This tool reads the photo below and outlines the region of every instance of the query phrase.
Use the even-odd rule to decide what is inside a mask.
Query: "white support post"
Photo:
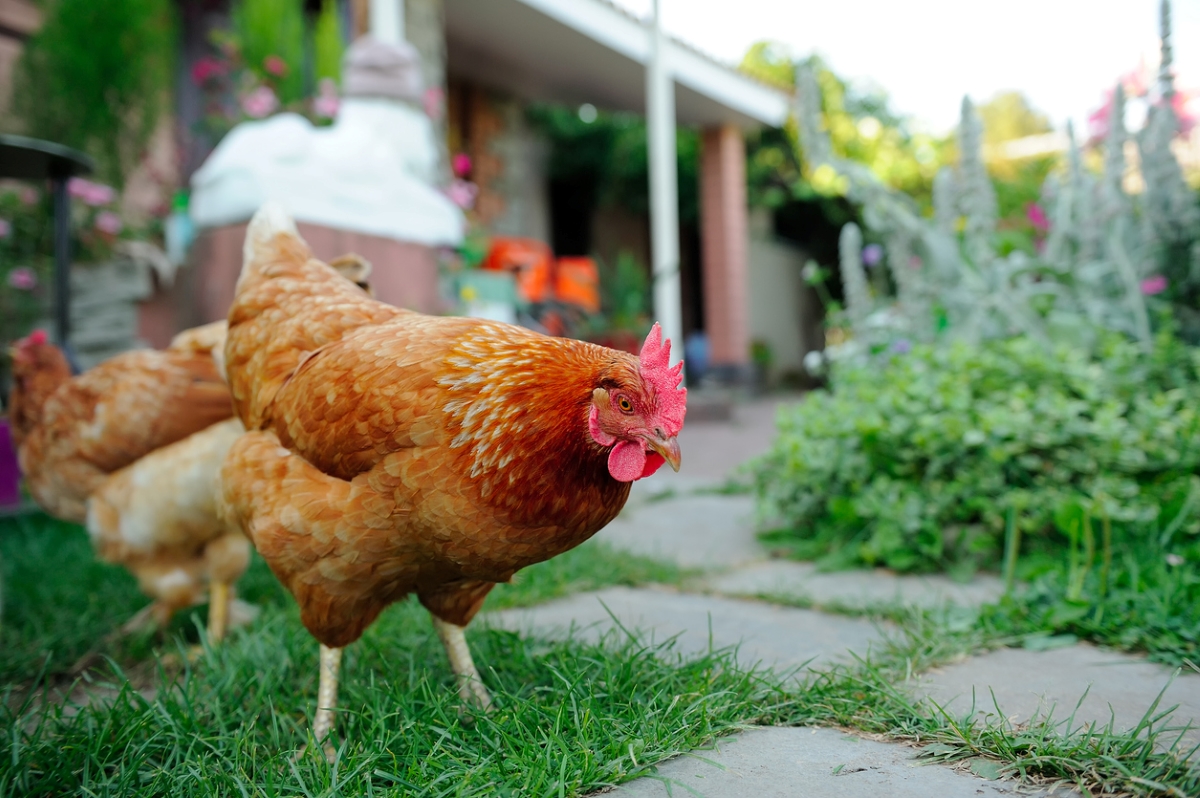
[[[374,39],[388,44],[399,45],[405,41],[405,29],[404,0],[370,0],[369,11],[369,28],[370,34]]]
[[[677,362],[683,355],[683,342],[679,253],[675,108],[673,77],[666,63],[666,44],[660,21],[659,0],[654,0],[652,26],[649,32],[651,39],[650,57],[646,72],[647,120],[654,313],[666,337],[672,341],[672,360]]]

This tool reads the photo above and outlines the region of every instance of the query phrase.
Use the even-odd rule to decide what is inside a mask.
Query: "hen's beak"
[[[681,464],[681,453],[677,437],[673,436],[666,439],[653,435],[646,438],[647,445],[654,451],[661,455],[668,464],[672,467],[675,472],[678,472]]]

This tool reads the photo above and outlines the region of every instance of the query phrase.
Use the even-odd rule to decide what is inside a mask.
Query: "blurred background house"
[[[126,179],[123,203],[170,218],[175,186],[191,186],[195,241],[180,267],[153,271],[155,290],[138,303],[136,333],[142,342],[161,347],[177,329],[224,315],[240,261],[240,241],[249,206],[215,216],[202,208],[206,188],[195,177],[234,127],[256,127],[277,111],[297,110],[314,122],[318,140],[350,97],[339,61],[353,42],[370,34],[408,43],[418,59],[420,95],[404,99],[428,118],[436,148],[427,184],[455,200],[466,215],[461,235],[422,240],[366,223],[367,211],[335,223],[298,214],[305,235],[322,258],[354,250],[374,263],[376,289],[384,300],[430,312],[470,312],[492,283],[466,274],[476,267],[523,268],[522,263],[503,262],[507,252],[539,251],[552,272],[573,257],[585,286],[581,301],[550,306],[524,294],[528,281],[516,280],[515,303],[536,306],[522,321],[620,346],[649,322],[651,243],[644,143],[628,152],[631,202],[607,202],[593,164],[577,163],[592,149],[563,146],[563,118],[572,130],[627,128],[642,134],[651,33],[647,23],[602,0],[282,0],[177,0],[170,99],[149,143],[149,154]],[[663,56],[674,83],[676,120],[682,137],[700,146],[681,149],[679,234],[682,325],[696,359],[727,382],[750,376],[752,340],[770,350],[775,371],[799,373],[804,352],[820,347],[819,306],[799,276],[806,254],[777,235],[770,213],[750,218],[746,192],[746,133],[783,126],[789,112],[789,94],[670,39]],[[21,39],[37,30],[41,15],[29,0],[0,0],[0,97],[3,101]],[[251,39],[264,37],[257,15],[276,14],[275,47]],[[631,298],[633,313],[613,312],[614,295]],[[256,74],[272,94],[247,92],[244,85]],[[374,215],[403,214],[405,208],[384,206]],[[316,112],[322,97],[333,102],[324,115]],[[268,129],[284,148],[287,135]],[[225,195],[241,185],[225,181]]]

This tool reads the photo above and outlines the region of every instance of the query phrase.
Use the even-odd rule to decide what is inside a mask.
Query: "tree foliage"
[[[930,204],[933,177],[943,163],[948,141],[930,134],[911,130],[908,122],[891,109],[886,94],[874,87],[862,90],[839,77],[814,55],[806,60],[814,66],[821,95],[822,120],[836,156],[866,164],[885,184],[915,197],[924,208]],[[797,130],[790,120],[784,128],[785,138],[752,135],[750,153],[751,200],[776,207],[787,199],[778,189],[786,185],[794,198],[810,200],[818,196],[842,196],[844,187],[832,171],[815,168],[805,160],[796,162]],[[795,70],[801,60],[794,58],[786,46],[771,41],[753,44],[740,64],[740,70],[754,78],[791,92],[795,90]]]
[[[142,155],[168,98],[172,78],[175,28],[170,0],[54,0],[48,3],[45,26],[29,40],[18,66],[13,105],[26,133],[87,151],[96,159],[101,178],[120,186]]]

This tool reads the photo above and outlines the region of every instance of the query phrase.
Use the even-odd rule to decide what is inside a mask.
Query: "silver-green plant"
[[[1170,101],[1172,94],[1169,4],[1163,0],[1163,61],[1159,90],[1162,100],[1150,111],[1145,128],[1135,137],[1145,189],[1139,196],[1126,193],[1128,133],[1125,126],[1124,88],[1116,86],[1103,147],[1104,168],[1098,176],[1086,170],[1071,126],[1065,173],[1049,177],[1042,191],[1051,226],[1041,254],[1035,258],[1018,251],[1002,256],[995,248],[997,201],[982,158],[982,127],[969,99],[964,99],[959,133],[960,163],[940,171],[933,182],[933,220],[923,218],[909,199],[886,187],[864,165],[836,157],[820,121],[820,98],[811,66],[798,66],[796,110],[804,155],[811,169],[831,167],[844,179],[846,198],[862,207],[864,223],[888,245],[888,265],[898,292],[895,298],[876,297],[869,311],[856,311],[851,317],[853,334],[869,345],[849,348],[855,354],[879,349],[878,324],[866,329],[865,319],[885,317],[893,335],[924,339],[933,335],[935,314],[945,320],[949,336],[969,340],[1024,334],[1045,340],[1066,338],[1086,346],[1100,329],[1121,331],[1149,351],[1153,335],[1146,296],[1164,290],[1163,269],[1172,266],[1177,281],[1180,262],[1200,295],[1200,211],[1170,146],[1180,126]],[[861,275],[861,261],[854,255],[858,276],[843,276],[848,289]],[[857,229],[843,236],[843,244],[862,241]],[[885,301],[892,313],[879,313]],[[850,255],[843,252],[843,271]]]

